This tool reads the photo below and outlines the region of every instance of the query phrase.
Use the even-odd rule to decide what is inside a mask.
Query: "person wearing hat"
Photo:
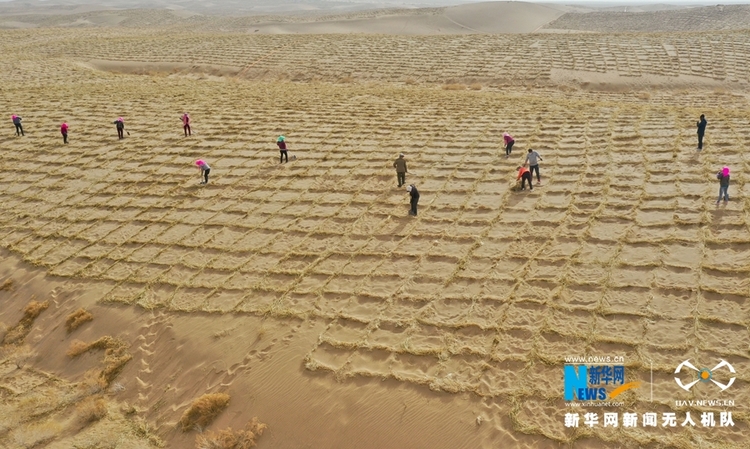
[[[405,176],[406,172],[408,172],[407,168],[407,164],[404,158],[404,154],[402,152],[393,164],[393,167],[396,168],[397,175],[398,187],[400,187],[405,184]]]
[[[504,145],[505,143],[506,158],[508,158],[512,152],[512,148],[515,142],[513,137],[507,132],[503,133]]]
[[[280,163],[284,162],[288,162],[288,154],[285,141],[285,137],[282,135],[277,138],[277,144],[279,148],[280,152]]]
[[[186,111],[182,116],[181,119],[183,123],[183,128],[185,136],[186,137],[190,135],[191,135],[190,119],[189,115]]]
[[[121,116],[112,123],[116,125],[119,140],[124,138],[123,131],[124,133],[124,120]]]
[[[723,199],[725,203],[729,201],[728,189],[730,180],[730,172],[729,167],[725,166],[717,174],[717,178],[720,182],[719,196],[716,202],[717,204]]]
[[[17,136],[25,136],[22,125],[21,123],[22,119],[21,117],[14,114],[11,118],[13,123],[15,127]]]
[[[406,187],[407,192],[410,194],[410,202],[411,208],[408,214],[412,216],[417,216],[417,206],[420,196],[419,192],[413,184]]]
[[[63,122],[61,125],[60,129],[63,139],[64,144],[68,144],[68,131],[69,127],[67,123]]]
[[[201,180],[200,185],[204,185],[208,183],[208,177],[211,169],[209,165],[203,160],[196,160],[195,165],[200,169],[202,182]]]

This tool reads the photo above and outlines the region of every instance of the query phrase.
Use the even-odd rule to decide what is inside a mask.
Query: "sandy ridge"
[[[178,69],[211,75],[236,73],[238,67],[252,67],[242,72],[243,77],[257,79],[326,80],[348,80],[423,83],[481,83],[497,85],[517,83],[557,83],[593,86],[601,83],[604,88],[629,89],[669,82],[674,89],[692,85],[725,86],[743,86],[749,81],[744,62],[749,58],[746,32],[722,32],[668,35],[660,34],[634,35],[540,35],[392,36],[351,36],[343,40],[334,35],[320,35],[313,39],[296,35],[188,34],[176,38],[161,32],[140,31],[136,36],[121,36],[111,30],[102,34],[87,30],[30,34],[21,30],[0,32],[18,49],[54,57],[62,55],[81,61],[111,61],[97,65],[107,70],[130,72],[142,61],[144,69],[169,74]],[[376,51],[382,59],[377,61],[367,55],[369,51]]]
[[[548,29],[581,30],[594,31],[607,33],[618,32],[681,32],[735,30],[742,30],[750,28],[750,5],[718,5],[702,7],[661,11],[634,12],[596,11],[584,13],[570,12],[558,18],[544,27]]]
[[[326,34],[331,33],[406,34],[494,33],[513,33],[530,32],[563,14],[566,9],[520,2],[487,2],[467,5],[437,8],[390,8],[333,14],[327,13],[311,13],[276,15],[254,15],[234,17],[208,16],[175,11],[138,9],[82,12],[63,15],[55,14],[5,14],[0,16],[0,28],[59,27],[107,27],[114,26],[131,28],[150,27],[162,29],[167,28],[193,28],[218,31],[244,31],[266,33]]]

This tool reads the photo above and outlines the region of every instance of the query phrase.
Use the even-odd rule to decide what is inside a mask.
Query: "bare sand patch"
[[[19,21],[14,21],[8,20],[10,21],[4,21],[0,22],[0,28],[7,29],[21,29],[34,28],[38,26],[37,24]]]
[[[653,90],[657,91],[664,90],[680,90],[700,88],[706,89],[723,87],[723,83],[709,77],[690,75],[667,76],[652,74],[645,74],[641,76],[624,76],[616,73],[587,72],[562,69],[551,69],[550,74],[550,80],[557,84],[567,86],[575,86],[581,89],[606,92],[618,92],[641,91],[640,98],[646,100],[650,98],[648,91]]]
[[[179,63],[155,63],[127,61],[89,60],[83,65],[94,69],[116,73],[139,75],[164,76],[174,76],[195,77],[201,79],[210,79],[215,80],[220,79],[225,76],[235,76],[240,73],[241,68],[237,67],[202,65]]]

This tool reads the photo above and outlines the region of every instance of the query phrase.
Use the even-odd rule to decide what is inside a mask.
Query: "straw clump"
[[[16,325],[7,331],[2,341],[2,345],[18,344],[22,343],[30,331],[35,320],[43,311],[47,309],[50,305],[48,301],[40,302],[32,300],[25,307],[23,316]]]
[[[11,279],[7,279],[1,284],[0,285],[0,291],[11,291],[14,289],[14,285],[12,280]]]
[[[92,350],[105,350],[105,355],[102,370],[97,374],[96,378],[101,387],[107,387],[119,373],[127,362],[131,360],[132,356],[127,350],[127,344],[123,341],[110,336],[105,336],[88,344],[79,340],[74,340],[71,344],[66,354],[72,359]]]
[[[82,308],[74,312],[69,315],[66,319],[65,325],[67,330],[69,333],[76,329],[85,323],[93,320],[93,315],[89,312]]]
[[[76,410],[77,418],[80,424],[84,426],[100,420],[105,417],[108,413],[105,399],[101,397],[88,397],[77,405]]]
[[[184,433],[194,428],[204,428],[210,424],[228,405],[231,397],[225,393],[213,393],[211,394],[206,394],[196,399],[184,413],[179,422]]]
[[[230,428],[224,429],[218,432],[212,432],[210,431],[196,437],[196,449],[248,449],[257,446],[256,440],[261,436],[266,429],[267,425],[258,421],[256,416],[248,422],[243,430],[235,431]]]

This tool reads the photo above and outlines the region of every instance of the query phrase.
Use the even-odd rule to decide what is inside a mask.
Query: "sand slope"
[[[227,392],[234,400],[207,430],[242,427],[254,415],[270,426],[257,447],[441,447],[743,448],[750,434],[749,418],[750,226],[748,191],[748,34],[744,32],[622,35],[297,36],[113,27],[0,31],[0,110],[23,115],[27,136],[16,137],[7,116],[0,138],[4,164],[12,168],[0,192],[0,286],[8,279],[16,290],[0,289],[0,330],[6,335],[30,297],[51,302],[23,341],[36,353],[22,373],[4,350],[0,363],[0,406],[1,444],[13,448],[30,425],[48,420],[52,430],[42,435],[52,447],[69,447],[77,434],[66,422],[66,401],[51,415],[39,415],[43,382],[52,373],[62,399],[103,363],[101,351],[70,359],[64,352],[75,339],[118,338],[132,356],[101,393],[112,407],[116,430],[133,430],[132,446],[148,447],[148,433],[130,425],[143,418],[168,447],[192,447],[196,431],[182,432],[176,425],[192,399],[204,393]],[[736,402],[733,428],[565,428],[562,377],[566,355],[623,355],[630,377],[654,385],[624,392],[622,412],[696,412],[674,400],[730,398]],[[727,359],[737,370],[736,388],[723,393],[701,388],[685,394],[674,382],[675,365],[688,358],[703,366]],[[530,147],[542,153],[542,184],[525,193],[511,191],[516,168]],[[419,217],[408,217],[406,191],[397,188],[391,162],[402,151],[411,165],[407,180],[422,190]],[[723,164],[732,167],[731,202],[715,205],[716,172]],[[91,309],[95,320],[68,334],[64,317],[82,305]],[[703,112],[709,119],[705,151],[696,152],[695,120]],[[283,133],[296,160],[280,165],[274,140]],[[195,159],[206,158],[212,167],[210,185],[199,187]],[[518,139],[512,156],[504,159],[499,142],[506,129]],[[189,110],[195,135],[184,138],[178,116]],[[112,119],[124,115],[129,137],[117,141]],[[64,119],[70,124],[70,145],[64,145],[57,129]],[[603,412],[599,407],[581,407],[580,412]]]
[[[429,10],[419,13],[411,12],[407,14],[396,12],[391,16],[362,19],[333,18],[329,20],[303,24],[261,24],[254,26],[254,30],[267,33],[290,33],[313,34],[342,33],[391,34],[446,34],[469,33],[527,33],[532,32],[565,13],[565,9],[522,2],[486,2]]]
[[[574,12],[568,13],[546,25],[546,29],[556,29],[605,32],[677,32],[700,31],[739,30],[750,28],[750,5],[718,5],[713,6],[639,12],[609,11],[597,11],[582,13]]]
[[[443,8],[393,9],[356,12],[313,13],[278,16],[258,15],[233,18],[200,16],[183,12],[162,10],[155,11],[141,10],[113,11],[72,11],[64,15],[50,15],[49,10],[35,14],[7,12],[0,17],[0,28],[24,28],[41,26],[85,27],[118,25],[128,27],[152,26],[171,27],[195,24],[203,28],[209,23],[216,29],[269,33],[324,34],[336,33],[381,34],[415,34],[518,33],[533,32],[547,23],[559,17],[572,8],[563,6],[546,6],[522,2],[487,2]]]
[[[131,28],[149,27],[202,29],[206,31],[295,34],[328,34],[332,33],[433,35],[438,34],[561,32],[649,32],[741,30],[746,29],[750,20],[750,5],[720,5],[708,7],[672,8],[657,6],[620,10],[598,9],[554,4],[546,5],[522,2],[483,2],[449,7],[417,8],[379,8],[375,5],[356,4],[338,9],[298,9],[291,14],[283,4],[275,8],[245,9],[233,10],[231,14],[223,14],[221,10],[185,9],[143,9],[115,10],[93,5],[71,7],[56,11],[38,7],[21,8],[0,3],[0,28],[11,29],[37,27],[104,27],[119,26]],[[155,6],[141,4],[142,9]]]
[[[264,35],[258,34],[193,32],[188,39],[182,29],[174,30],[183,37],[177,39],[168,34],[147,30],[124,36],[118,35],[113,29],[105,30],[89,28],[78,31],[40,30],[29,44],[21,31],[14,35],[20,50],[39,52],[51,58],[62,54],[79,61],[98,60],[97,66],[116,70],[119,60],[128,73],[145,61],[144,69],[165,74],[195,71],[209,74],[234,73],[241,78],[306,81],[313,80],[348,80],[407,83],[471,84],[475,82],[497,85],[531,85],[568,84],[617,90],[663,85],[680,88],[696,85],[742,87],[750,81],[745,66],[750,54],[748,33],[703,33],[691,35],[589,34],[566,35],[546,34],[522,35],[463,35],[441,36],[351,35],[344,39],[337,35]]]
[[[565,11],[564,7],[520,2],[485,2],[445,8],[443,15],[450,20],[472,30],[489,33],[527,33],[532,32],[562,15]]]

